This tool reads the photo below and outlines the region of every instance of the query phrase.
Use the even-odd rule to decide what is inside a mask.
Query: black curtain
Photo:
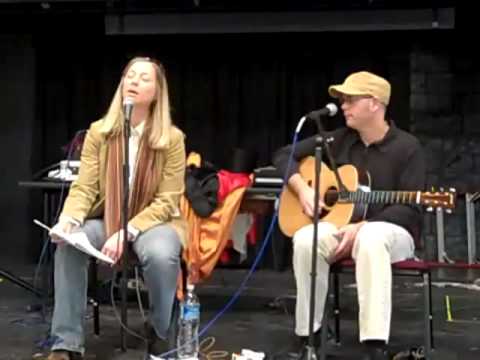
[[[25,124],[15,120],[11,125],[27,138],[24,158],[8,157],[6,164],[27,164],[25,171],[6,175],[13,186],[49,165],[65,158],[64,147],[78,130],[84,129],[106,112],[119,80],[121,70],[130,58],[136,55],[145,55],[157,58],[164,63],[167,72],[174,122],[187,134],[187,151],[197,151],[205,158],[221,167],[228,163],[233,148],[238,147],[254,151],[257,155],[257,166],[270,165],[273,151],[292,140],[293,132],[301,116],[332,101],[327,94],[328,85],[340,82],[352,71],[369,70],[384,76],[392,82],[393,91],[390,112],[397,125],[404,128],[409,128],[410,61],[410,44],[405,33],[385,32],[373,33],[269,34],[105,36],[102,15],[75,16],[66,14],[46,14],[31,20],[29,26],[31,55],[19,63],[13,58],[4,69],[5,73],[23,71],[21,75],[29,80],[23,85],[32,91],[30,98],[22,99],[20,88],[11,106],[19,111],[30,110],[30,116]],[[29,197],[14,205],[21,215],[18,222],[6,224],[6,230],[11,238],[19,227],[27,229],[26,240],[30,261],[38,261],[40,230],[32,226],[32,218],[41,216],[42,210],[40,193],[34,191],[24,192]],[[334,128],[343,125],[343,117],[339,114],[325,123],[326,128]],[[300,137],[312,135],[316,128],[307,123]],[[3,152],[9,154],[10,149],[5,142]],[[25,71],[20,69],[23,63],[28,65]],[[15,83],[15,79],[9,77],[10,85]]]
[[[60,148],[66,144],[77,130],[88,127],[89,123],[102,116],[107,109],[119,79],[121,70],[130,57],[137,55],[148,55],[159,59],[166,66],[174,121],[187,134],[187,151],[196,151],[221,166],[227,162],[233,148],[239,147],[255,151],[258,155],[257,166],[270,165],[272,151],[290,141],[297,122],[302,115],[333,101],[327,94],[328,85],[340,82],[352,71],[365,70],[376,72],[390,79],[393,87],[391,115],[400,127],[409,128],[409,71],[408,48],[397,43],[389,49],[379,46],[386,34],[258,34],[226,35],[175,35],[108,37],[89,33],[80,35],[69,35],[69,40],[62,43],[44,41],[51,36],[44,37],[39,49],[38,72],[39,126],[43,152],[40,166],[59,160],[62,156]],[[328,129],[343,125],[343,119],[340,113],[325,124]],[[315,128],[308,124],[301,136],[311,135]],[[306,48],[304,44],[313,44]]]

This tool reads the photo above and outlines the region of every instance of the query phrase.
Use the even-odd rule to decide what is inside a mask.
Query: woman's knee
[[[139,242],[136,247],[137,254],[142,262],[147,263],[152,263],[158,266],[167,266],[176,265],[180,263],[181,249],[182,247],[178,236],[174,230],[168,227],[164,227],[161,229],[152,229],[152,232],[143,234],[144,238],[141,236],[136,240]]]

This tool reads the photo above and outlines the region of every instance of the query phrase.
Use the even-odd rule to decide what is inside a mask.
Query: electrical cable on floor
[[[216,341],[215,337],[207,337],[201,341],[199,345],[199,354],[200,359],[212,360],[225,359],[229,357],[229,352],[225,350],[217,350],[209,351],[214,345]]]
[[[421,346],[417,348],[411,348],[407,350],[399,352],[393,356],[392,360],[416,360],[425,359],[425,353],[424,348],[425,347]]]

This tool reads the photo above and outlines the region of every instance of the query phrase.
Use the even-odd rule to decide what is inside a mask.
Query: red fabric
[[[247,243],[250,245],[255,245],[257,241],[257,216],[253,215],[252,216],[253,219],[252,224],[247,234]]]
[[[392,268],[400,270],[423,270],[443,268],[456,269],[480,269],[480,263],[473,264],[469,264],[464,262],[451,263],[438,262],[434,261],[412,260],[405,260],[392,264]],[[347,259],[337,262],[331,266],[334,268],[351,268],[355,266],[353,259]]]
[[[217,174],[219,182],[219,187],[217,195],[219,204],[224,201],[224,200],[230,193],[239,188],[250,187],[252,180],[251,182],[250,174],[244,173],[231,172],[226,170],[220,170]],[[228,240],[228,242],[220,257],[220,262],[223,264],[227,264],[231,259],[230,251],[233,246],[232,240]],[[253,226],[252,226],[249,231],[247,235],[247,240],[249,244],[255,244],[256,240],[256,236],[252,238],[251,234]]]
[[[228,264],[231,260],[230,250],[233,246],[233,244],[232,240],[228,240],[224,250],[223,251],[219,259],[222,264]]]
[[[480,263],[470,264],[463,262],[450,263],[436,262],[427,262],[428,266],[433,269],[437,268],[441,268],[462,269],[480,269]]]
[[[217,174],[219,179],[218,200],[219,203],[224,201],[228,194],[239,188],[244,187],[250,187],[251,183],[250,175],[246,173],[236,173],[230,172],[226,170],[220,170]]]

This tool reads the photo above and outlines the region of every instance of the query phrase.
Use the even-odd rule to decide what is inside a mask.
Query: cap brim
[[[342,95],[363,95],[367,94],[356,89],[351,89],[353,88],[343,85],[333,85],[329,87],[328,91],[329,95],[335,98],[339,98]]]

